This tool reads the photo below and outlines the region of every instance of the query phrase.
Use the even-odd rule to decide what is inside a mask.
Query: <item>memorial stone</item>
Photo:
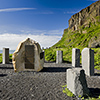
[[[2,61],[3,59],[3,64],[8,64],[9,62],[9,48],[3,48],[3,57]]]
[[[67,88],[75,95],[79,97],[79,96],[83,97],[81,96],[89,95],[89,89],[88,89],[85,75],[84,70],[81,68],[74,68],[70,69],[67,69],[66,77],[67,79],[66,78],[67,82]]]
[[[75,67],[80,67],[80,49],[74,48],[72,50],[72,66]]]
[[[59,64],[63,62],[63,51],[57,51],[56,54],[56,63],[60,63]]]
[[[24,71],[39,71],[43,69],[44,59],[43,55],[44,55],[41,49],[39,44],[38,43],[34,41],[29,38],[26,38],[28,39],[21,41],[23,42],[20,42],[15,52],[14,53],[12,58],[13,62],[14,70],[15,72]]]
[[[86,75],[91,76],[95,75],[94,74],[94,50],[92,50],[89,48],[84,48],[82,51],[82,67],[85,71]]]

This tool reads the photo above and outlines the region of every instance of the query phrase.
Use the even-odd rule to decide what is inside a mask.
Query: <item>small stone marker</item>
[[[9,48],[3,48],[3,64],[8,64],[9,62]]]
[[[79,97],[80,95],[82,97],[84,95],[88,95],[89,93],[89,89],[88,89],[85,75],[84,70],[81,68],[74,68],[70,69],[67,69],[66,77],[67,75],[66,79],[67,77],[67,88],[75,95]]]
[[[89,48],[84,48],[82,51],[82,67],[85,71],[86,75],[91,76],[95,75],[94,74],[94,50],[92,50]]]
[[[72,50],[72,66],[75,67],[80,67],[80,49],[74,48]]]
[[[43,55],[42,53],[43,57],[45,63],[45,51],[44,50],[42,51]]]
[[[59,64],[63,62],[63,51],[56,51],[56,63],[60,63]]]
[[[41,49],[39,44],[38,43],[34,41],[29,38],[27,38],[27,39],[19,43],[19,44],[15,52],[14,53],[12,58],[13,62],[14,70],[15,72],[24,71],[39,71],[43,69],[44,60],[43,55],[44,55]]]

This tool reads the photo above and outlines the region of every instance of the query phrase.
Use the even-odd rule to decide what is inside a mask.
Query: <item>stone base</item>
[[[67,69],[66,77],[67,75],[66,79],[67,77],[67,87],[74,95],[79,96],[88,95],[89,93],[89,89],[88,89],[86,80],[84,70],[80,68],[73,68],[71,69]]]

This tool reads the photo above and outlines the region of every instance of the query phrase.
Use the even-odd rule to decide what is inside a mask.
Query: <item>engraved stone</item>
[[[34,69],[34,45],[25,45],[25,68],[28,69]]]
[[[44,59],[42,55],[42,51],[39,44],[38,43],[34,41],[29,38],[26,38],[28,39],[21,41],[23,42],[20,42],[15,52],[14,53],[12,58],[13,62],[14,70],[15,72],[24,71],[39,71],[43,69],[44,61]]]

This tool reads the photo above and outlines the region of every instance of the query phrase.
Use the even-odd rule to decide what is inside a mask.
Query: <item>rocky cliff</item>
[[[69,29],[73,30],[71,31],[78,30],[81,28],[79,27],[83,25],[83,27],[90,27],[90,24],[91,22],[95,24],[96,20],[95,18],[97,18],[95,17],[100,15],[100,1],[98,1],[94,3],[84,9],[83,9],[78,13],[77,13],[70,18],[69,21]]]
[[[55,61],[56,59],[56,51],[58,50],[62,50],[63,52],[63,60],[69,62],[73,61],[72,60],[72,48],[76,48],[80,49],[81,52],[84,48],[88,47],[93,49],[94,50],[95,58],[94,56],[95,64],[99,69],[100,67],[100,1],[98,1],[94,3],[74,15],[69,19],[69,28],[64,30],[64,33],[60,41],[58,42],[50,48],[45,50],[45,59],[48,61]]]

